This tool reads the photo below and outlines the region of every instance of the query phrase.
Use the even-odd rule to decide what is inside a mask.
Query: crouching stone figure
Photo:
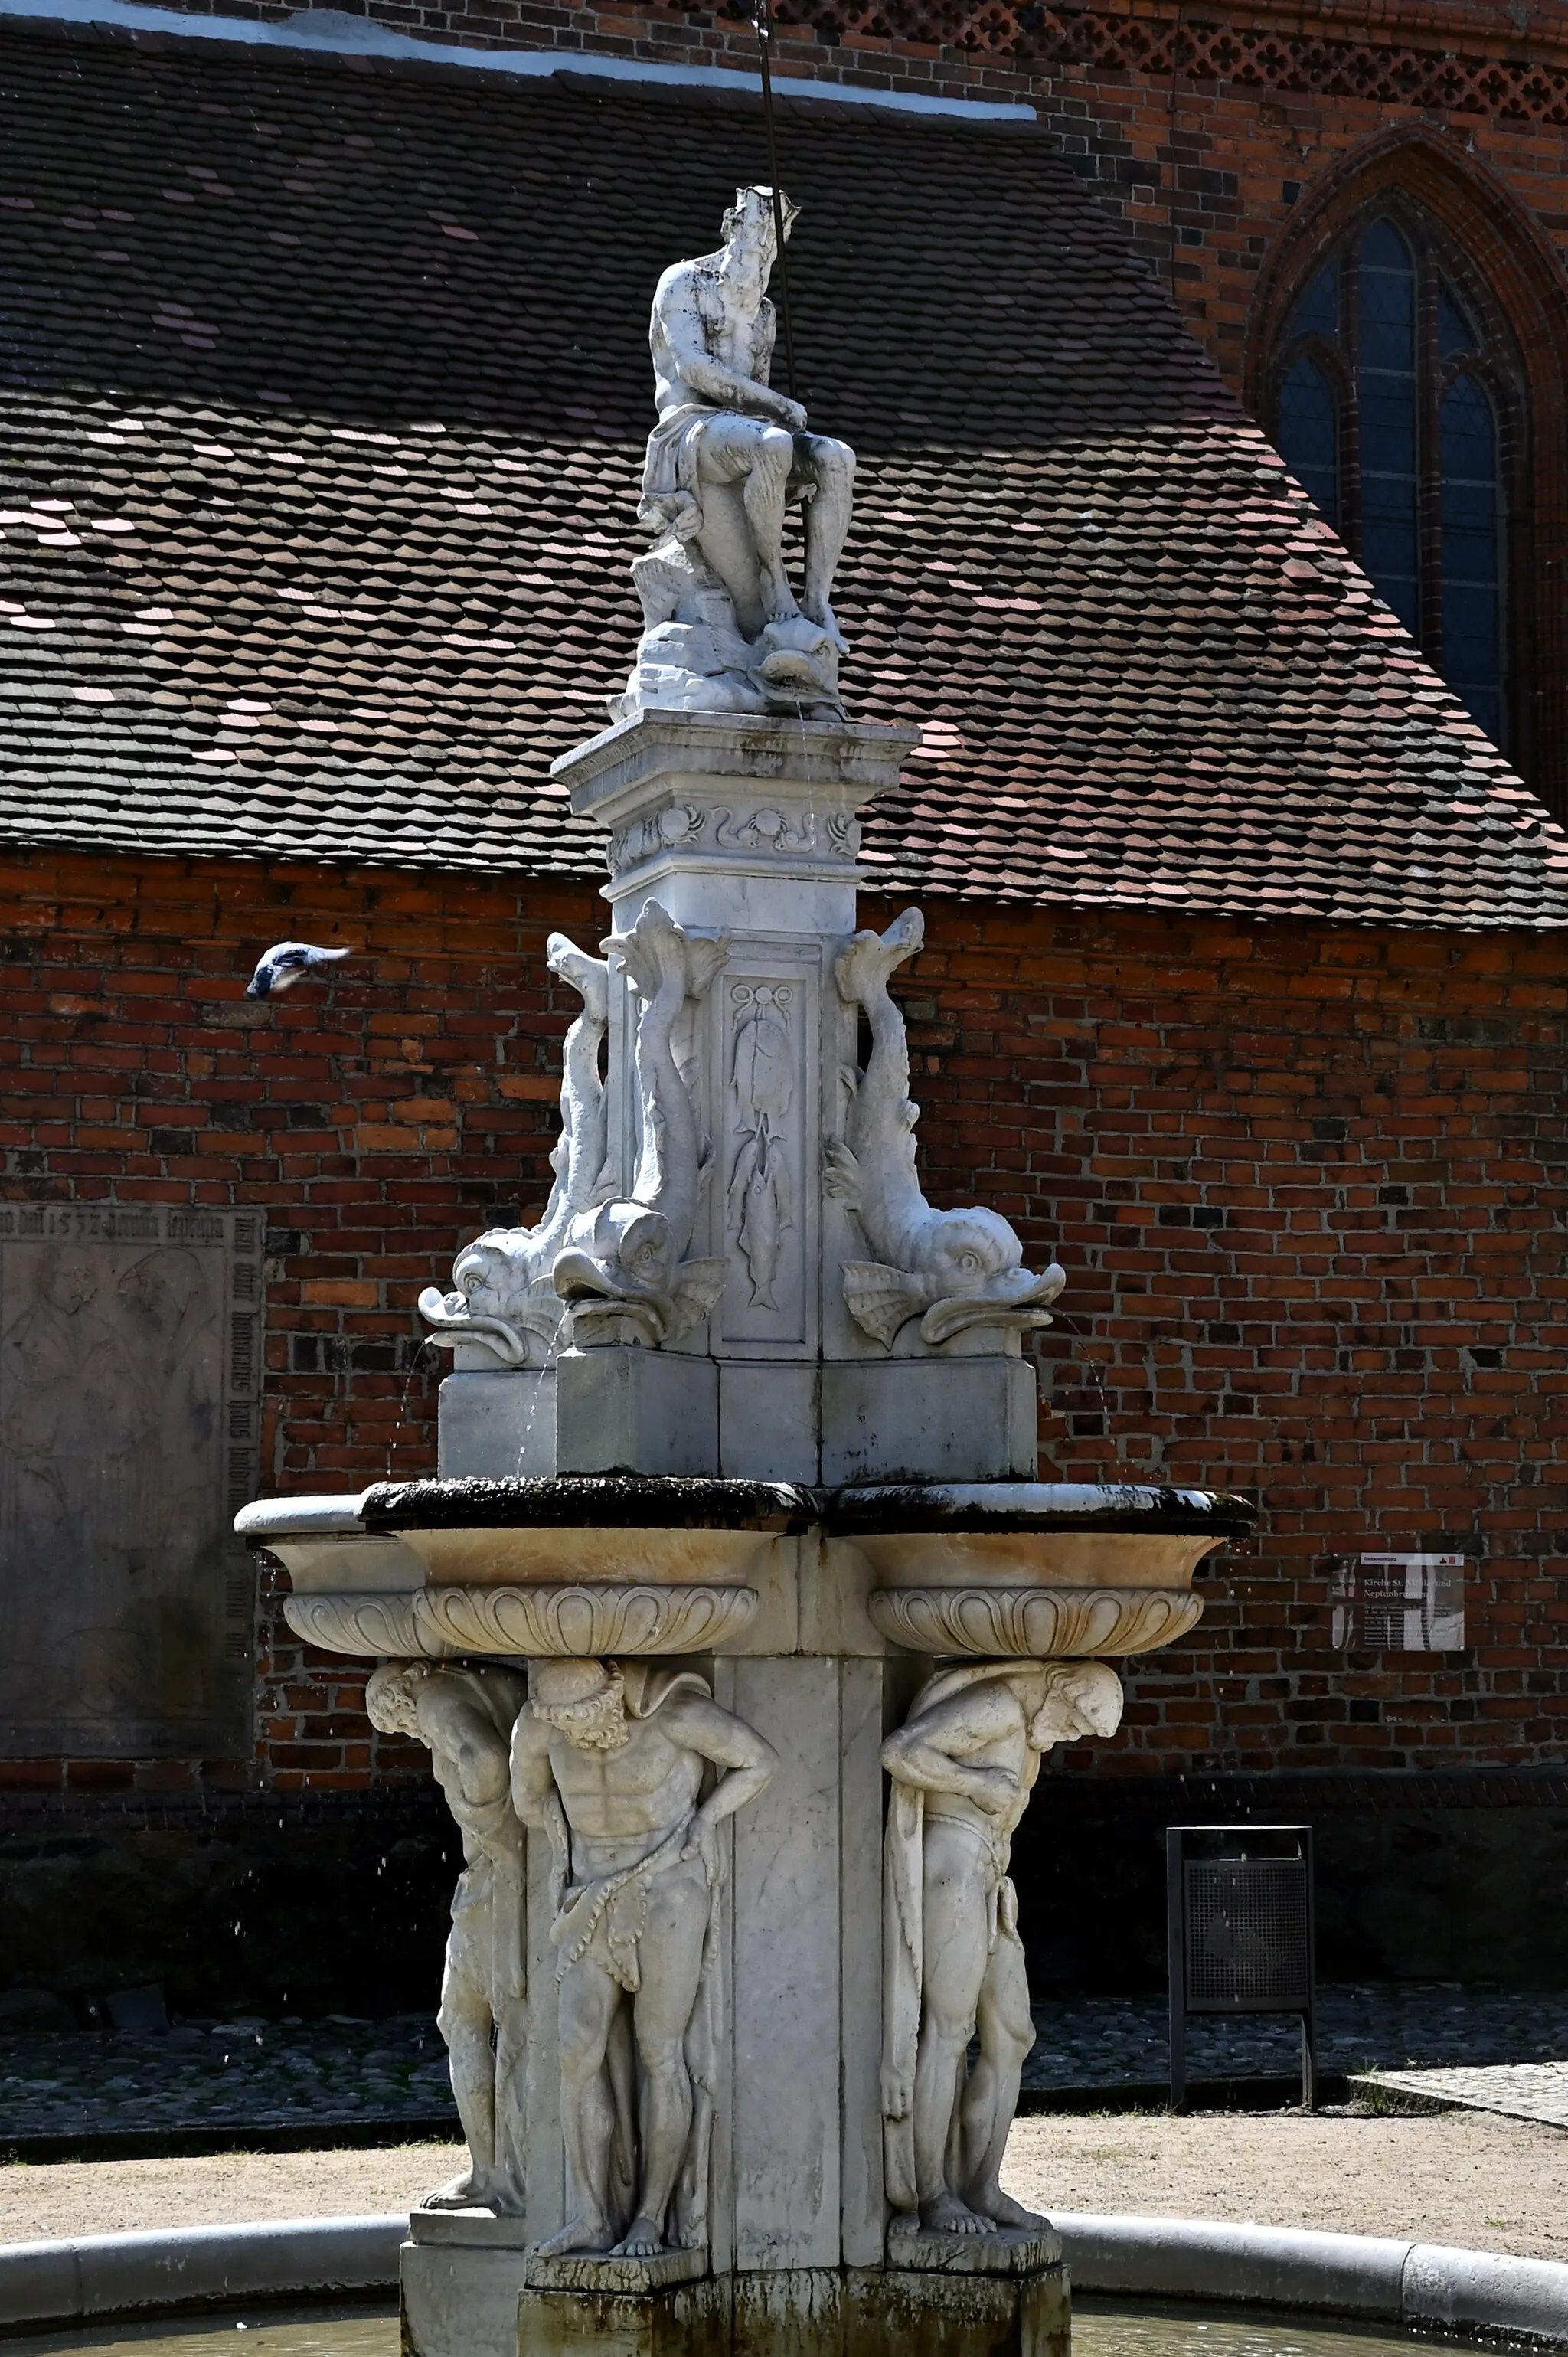
[[[1045,2224],[1001,2190],[998,2176],[1034,2032],[1015,1889],[1008,1877],[1010,1839],[1027,1805],[1043,1754],[1057,1743],[1116,1731],[1123,1704],[1119,1678],[1102,1663],[1011,1661],[967,1663],[940,1670],[918,1695],[904,1727],[886,1740],[881,1760],[894,1784],[886,1835],[885,2034],[882,2082],[887,2196],[895,2211],[929,2232],[972,2235]],[[967,2048],[978,2030],[979,2060],[966,2073]]]
[[[509,1792],[509,1739],[526,1692],[521,1675],[500,1668],[469,1669],[415,1660],[380,1663],[368,1682],[365,1705],[374,1726],[420,1740],[431,1749],[434,1770],[461,1835],[466,1864],[454,1893],[438,2022],[448,2050],[452,2088],[470,2157],[467,2169],[424,2200],[425,2208],[488,2207],[499,2213],[521,2213],[524,2203],[521,2091],[527,2025],[524,1933],[525,1875],[524,1836]]]
[[[512,1792],[519,1817],[547,1835],[556,1854],[554,1923],[561,2049],[561,2112],[567,2179],[567,2222],[540,2250],[646,2258],[705,2244],[707,2161],[718,2039],[719,1959],[716,1898],[725,1872],[722,1822],[762,1792],[777,1767],[777,1754],[751,1727],[717,1705],[701,1674],[628,1663],[559,1659],[531,1663],[529,1705],[517,1720],[512,1741]]]

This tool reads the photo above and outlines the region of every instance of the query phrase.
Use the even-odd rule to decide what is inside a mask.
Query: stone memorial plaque
[[[246,1551],[231,1535],[232,1514],[254,1493],[262,1361],[262,1219],[254,1212],[150,1206],[0,1203],[0,1607],[7,1639],[0,1656],[0,1756],[230,1756],[250,1745],[254,1576]]]

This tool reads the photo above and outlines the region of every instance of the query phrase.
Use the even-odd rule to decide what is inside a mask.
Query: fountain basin
[[[696,1654],[816,1650],[810,1632],[829,1626],[851,1652],[1038,1658],[1144,1653],[1176,1641],[1196,1624],[1203,1607],[1190,1582],[1204,1555],[1252,1527],[1251,1508],[1226,1493],[1130,1485],[1037,1484],[882,1485],[821,1492],[789,1484],[670,1478],[566,1477],[553,1480],[440,1480],[377,1484],[357,1496],[262,1501],[238,1517],[240,1534],[282,1559],[294,1585],[284,1611],[295,1632],[328,1651],[438,1658]]]
[[[1212,1550],[1251,1529],[1255,1515],[1245,1501],[1227,1493],[1155,1486],[1009,1483],[948,1485],[869,1485],[840,1491],[826,1509],[825,1527],[853,1541],[868,1560],[875,1583],[866,1599],[871,1623],[893,1644],[929,1654],[1029,1659],[1141,1654],[1176,1642],[1197,1624],[1204,1606],[1190,1586],[1197,1566]]]

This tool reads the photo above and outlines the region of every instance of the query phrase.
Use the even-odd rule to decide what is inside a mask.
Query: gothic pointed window
[[[1413,206],[1360,218],[1317,262],[1287,317],[1272,374],[1275,437],[1282,454],[1326,521],[1339,532],[1383,597],[1497,743],[1506,734],[1504,503],[1500,488],[1505,436],[1499,408],[1499,339],[1477,324],[1477,307],[1456,284],[1458,258],[1444,254]]]

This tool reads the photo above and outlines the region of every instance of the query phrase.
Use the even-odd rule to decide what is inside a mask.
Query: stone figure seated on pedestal
[[[512,1794],[519,1817],[545,1833],[555,1852],[555,1922],[561,2051],[561,2114],[567,2177],[567,2223],[541,2246],[542,2256],[581,2252],[649,2260],[671,2249],[700,2249],[706,2240],[707,2159],[717,2055],[719,1979],[716,1896],[725,1875],[722,1822],[762,1792],[777,1768],[777,1754],[757,1732],[716,1704],[699,1673],[588,1660],[532,1663],[530,1701],[512,1731]]]
[[[887,2196],[894,2210],[929,2233],[970,2235],[1046,2225],[1000,2190],[999,2172],[1034,2032],[1015,1889],[1008,1877],[1010,1840],[1026,1808],[1043,1753],[1059,1742],[1115,1733],[1123,1704],[1119,1678],[1104,1663],[1002,1661],[945,1666],[918,1692],[904,1726],[883,1744],[882,1764],[894,1781],[885,1845],[885,2017],[882,2085]],[[978,2033],[979,2060],[966,2070],[969,2044]]]
[[[765,292],[778,252],[771,188],[742,188],[725,216],[720,251],[671,266],[656,287],[650,329],[659,419],[648,443],[639,520],[660,536],[654,548],[632,565],[646,624],[634,670],[616,716],[652,705],[691,710],[801,712],[812,717],[841,718],[836,664],[843,647],[830,599],[851,515],[854,456],[843,443],[808,431],[805,407],[768,383],[777,318]],[[798,599],[785,570],[783,539],[787,511],[793,503],[804,508],[803,584]],[[797,210],[780,199],[786,237]]]
[[[506,1669],[457,1667],[414,1660],[380,1663],[366,1684],[366,1711],[378,1729],[418,1739],[431,1749],[434,1770],[461,1835],[466,1863],[455,1892],[437,2023],[448,2048],[452,2088],[469,2153],[469,2169],[425,2198],[424,2208],[488,2207],[499,2213],[518,2213],[523,2207],[524,2136],[521,2097],[527,2022],[524,1940],[524,1835],[510,1800],[509,1770],[510,1734],[526,1693],[521,1676]]]

